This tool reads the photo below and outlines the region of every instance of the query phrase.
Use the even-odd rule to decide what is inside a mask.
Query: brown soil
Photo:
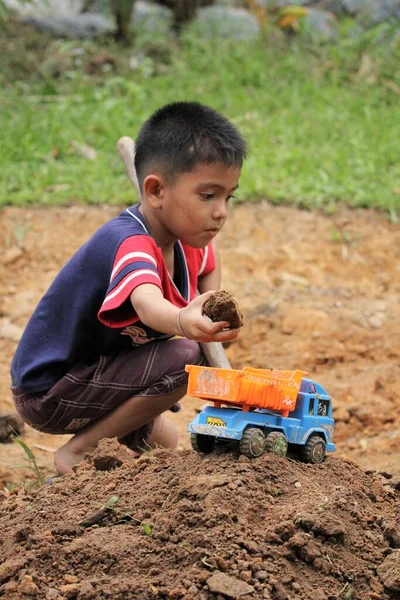
[[[383,600],[400,597],[400,544],[398,527],[400,458],[400,369],[400,225],[390,225],[383,215],[370,211],[340,211],[330,216],[263,204],[236,206],[220,240],[223,268],[223,286],[238,300],[245,322],[239,340],[227,350],[233,367],[304,368],[333,395],[337,452],[321,466],[310,466],[268,455],[250,463],[234,454],[202,457],[190,451],[186,425],[202,402],[186,398],[182,412],[172,416],[181,431],[181,454],[159,452],[134,461],[118,448],[102,445],[95,468],[91,458],[72,476],[33,491],[32,487],[3,493],[0,502],[0,597],[12,598],[184,598],[192,600],[235,598]],[[116,208],[75,207],[48,209],[4,208],[0,214],[1,273],[0,282],[0,411],[12,411],[8,375],[10,359],[29,315],[61,266],[95,229],[118,212]],[[24,462],[24,453],[18,444],[1,444],[0,449],[0,487],[34,479],[31,469],[14,467]],[[52,451],[65,440],[60,436],[47,436],[27,428],[24,438],[46,476],[52,473]],[[78,525],[114,496],[120,498],[109,515],[90,528]],[[100,457],[118,455],[124,464],[114,471],[101,471],[115,462]],[[123,523],[116,524],[124,512],[130,513]]]
[[[28,597],[51,599],[167,599],[200,600],[229,598],[291,600],[355,599],[385,600],[397,598],[400,590],[400,529],[398,522],[399,494],[384,477],[365,473],[349,461],[330,457],[322,466],[305,465],[269,454],[253,461],[233,453],[204,457],[186,449],[177,454],[160,450],[133,461],[115,441],[106,441],[69,478],[57,479],[32,494],[23,489],[17,494],[0,496],[0,522],[3,543],[0,547],[0,595],[10,600]],[[400,478],[394,485],[400,487]]]

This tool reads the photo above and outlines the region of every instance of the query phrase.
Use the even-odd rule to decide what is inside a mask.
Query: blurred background
[[[0,62],[1,110],[0,123],[1,159],[0,204],[23,204],[27,202],[66,203],[75,200],[93,203],[120,203],[125,179],[114,151],[115,140],[122,135],[134,135],[145,118],[162,103],[182,99],[196,99],[228,114],[249,140],[250,154],[241,185],[241,199],[265,198],[311,207],[331,207],[341,200],[349,205],[384,208],[395,218],[400,205],[400,172],[398,148],[400,115],[400,0],[170,0],[154,1],[124,0],[0,0],[1,20]]]

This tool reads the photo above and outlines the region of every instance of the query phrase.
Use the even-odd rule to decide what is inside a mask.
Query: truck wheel
[[[288,443],[286,438],[282,432],[274,431],[267,434],[265,448],[267,452],[272,452],[278,456],[282,457],[286,456],[288,447]]]
[[[300,457],[304,462],[314,464],[319,464],[323,462],[325,458],[326,452],[326,445],[324,439],[319,436],[315,435],[311,435],[304,446],[301,447],[300,453]]]
[[[263,433],[260,429],[252,427],[248,427],[244,432],[242,437],[240,441],[239,447],[240,453],[250,458],[260,457],[265,451],[265,437]]]
[[[216,438],[213,436],[201,434],[191,433],[190,439],[192,447],[196,452],[208,454],[214,450]]]

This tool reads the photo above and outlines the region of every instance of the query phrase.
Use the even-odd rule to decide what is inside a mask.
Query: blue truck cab
[[[259,456],[266,451],[272,452],[280,456],[285,456],[288,450],[297,454],[299,458],[305,462],[316,464],[324,461],[327,452],[335,452],[335,446],[333,442],[334,428],[334,420],[332,416],[332,399],[321,385],[310,379],[303,377],[297,397],[295,408],[287,417],[276,411],[258,408],[246,411],[240,407],[208,406],[203,409],[188,426],[192,447],[198,452],[209,453],[214,450],[215,444],[236,440],[241,453],[251,458]]]

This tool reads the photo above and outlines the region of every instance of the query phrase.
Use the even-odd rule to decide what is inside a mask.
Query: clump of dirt
[[[18,414],[11,412],[9,413],[0,413],[0,443],[6,443],[11,442],[13,438],[20,434],[24,432],[25,428],[24,423]]]
[[[160,450],[132,460],[115,440],[102,442],[94,455],[87,457],[71,476],[54,480],[35,492],[22,488],[9,493],[0,493],[0,596],[13,600],[27,597],[51,600],[73,598],[81,600],[112,598],[116,600],[142,599],[222,600],[226,598],[290,600],[393,600],[400,595],[400,530],[398,522],[400,480],[363,471],[351,461],[329,457],[323,465],[307,465],[267,454],[253,461],[233,453],[203,456],[187,450],[176,453]]]
[[[243,315],[235,298],[228,292],[224,290],[216,292],[210,296],[210,298],[204,303],[202,312],[214,322],[224,321],[229,323],[231,328],[240,328],[243,324]]]

